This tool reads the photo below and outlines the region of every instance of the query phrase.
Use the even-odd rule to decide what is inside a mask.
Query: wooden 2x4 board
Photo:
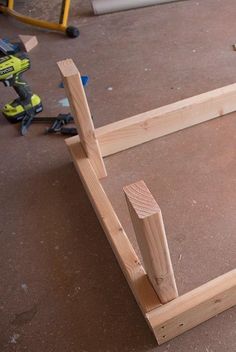
[[[80,79],[80,74],[71,60],[66,60],[58,64],[66,89],[68,97],[80,134],[80,139],[78,136],[68,139],[67,143],[77,170],[90,200],[130,287],[145,317],[154,333],[159,344],[163,343],[220,313],[236,304],[236,270],[231,271],[181,296],[177,297],[166,303],[161,302],[157,292],[133,248],[115,212],[99,179],[106,176],[106,169],[102,157],[177,131],[232,112],[236,111],[236,84],[232,85],[169,105],[95,130],[88,109],[87,101],[81,84],[77,84]]]

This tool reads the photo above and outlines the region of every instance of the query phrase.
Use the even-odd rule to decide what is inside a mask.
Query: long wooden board
[[[216,118],[235,111],[236,109],[236,83],[228,86],[224,87],[165,106],[101,127],[94,130],[100,146],[102,155],[107,156],[138,145],[143,143],[169,134],[200,123]]]
[[[209,282],[195,289],[156,309],[146,315],[150,324],[154,331],[158,343],[161,344],[173,338],[209,319],[226,310],[236,305],[236,269]]]
[[[139,260],[121,224],[103,188],[95,173],[93,168],[89,160],[86,156],[81,144],[76,142],[72,144],[69,140],[69,149],[71,153],[73,161],[83,183],[85,189],[102,227],[108,239],[116,257],[134,295],[143,313],[145,313],[161,305],[160,302],[148,278],[146,273]]]

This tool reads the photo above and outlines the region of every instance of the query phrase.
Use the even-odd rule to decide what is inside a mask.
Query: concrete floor
[[[1,201],[0,224],[0,310],[0,351],[61,352],[114,352],[127,351],[190,352],[232,352],[236,350],[236,310],[232,309],[162,346],[158,347],[136,304],[103,233],[72,164],[63,139],[59,136],[44,136],[44,126],[33,126],[25,139],[19,136],[17,127],[0,118],[0,197]],[[93,18],[88,0],[72,2],[71,23],[80,27],[81,38],[71,40],[54,33],[49,33],[25,26],[5,17],[0,17],[1,37],[16,38],[18,34],[37,34],[40,45],[31,53],[32,69],[25,76],[44,101],[45,114],[51,116],[68,111],[57,102],[65,96],[64,90],[57,87],[61,80],[55,62],[66,57],[72,57],[82,73],[90,76],[90,83],[86,89],[96,127],[190,96],[236,82],[236,55],[231,46],[236,40],[236,27],[235,20],[236,4],[234,0],[192,0]],[[235,151],[236,113],[222,119],[218,119],[149,143],[105,159],[109,175],[103,183],[132,241],[136,247],[122,192],[122,186],[144,178],[162,208],[179,289],[182,293],[236,267],[235,214],[236,210],[235,189],[236,178]],[[17,5],[25,13],[55,19],[60,1],[21,1]],[[0,106],[15,94],[1,85]]]

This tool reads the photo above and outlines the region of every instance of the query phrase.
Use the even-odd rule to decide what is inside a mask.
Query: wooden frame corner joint
[[[236,269],[229,272],[181,296],[178,296],[161,210],[143,181],[124,187],[128,207],[145,268],[141,264],[98,178],[106,176],[106,171],[102,156],[106,156],[129,148],[154,139],[235,111],[236,107],[236,84],[221,88],[156,109],[100,128],[95,130],[93,124],[85,93],[82,86],[79,72],[72,60],[65,60],[58,63],[70,104],[80,135],[70,138],[66,141],[76,168],[102,227],[110,243],[119,264],[134,295],[159,344],[163,343],[183,333],[222,312],[236,305]]]

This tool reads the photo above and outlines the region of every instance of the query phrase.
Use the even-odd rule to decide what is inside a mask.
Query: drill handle
[[[31,102],[32,93],[31,89],[29,85],[22,77],[22,73],[18,74],[16,74],[13,79],[12,85],[17,94],[22,102],[27,104]]]

